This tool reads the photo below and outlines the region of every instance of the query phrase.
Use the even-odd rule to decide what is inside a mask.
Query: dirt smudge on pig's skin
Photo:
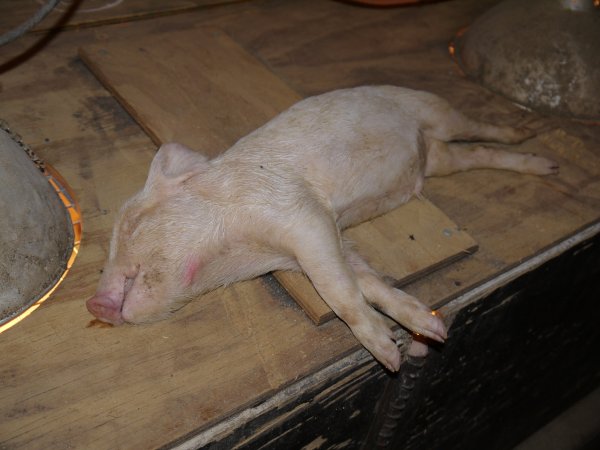
[[[163,281],[163,273],[157,270],[147,272],[143,274],[143,281],[145,286],[150,290],[155,285],[160,285]]]

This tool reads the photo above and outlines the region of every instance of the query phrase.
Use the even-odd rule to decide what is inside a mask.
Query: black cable
[[[60,0],[49,0],[46,4],[41,7],[34,15],[19,26],[0,36],[0,46],[4,45],[20,37],[36,25],[42,20],[56,7]]]

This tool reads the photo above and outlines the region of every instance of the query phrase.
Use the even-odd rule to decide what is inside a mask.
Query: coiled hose
[[[56,7],[60,0],[50,0],[40,8],[38,10],[35,14],[19,26],[5,33],[0,36],[0,47],[22,36],[36,25],[42,20]]]

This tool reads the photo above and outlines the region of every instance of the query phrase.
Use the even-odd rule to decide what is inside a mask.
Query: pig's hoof
[[[415,311],[411,319],[410,324],[404,325],[417,334],[442,343],[447,339],[447,331],[444,323],[438,316],[431,312],[419,311]]]
[[[550,159],[544,157],[540,157],[533,154],[528,154],[524,169],[529,173],[535,175],[550,175],[559,173],[559,165],[554,161]]]
[[[399,370],[401,361],[401,355],[399,350],[396,344],[391,340],[387,339],[388,342],[381,343],[374,348],[371,352],[375,358],[385,366],[388,370],[392,372],[396,372]]]
[[[429,351],[429,347],[423,342],[414,338],[408,350],[407,355],[414,357],[426,357]]]
[[[383,308],[388,315],[397,322],[413,332],[424,337],[440,342],[444,342],[447,337],[446,327],[440,317],[431,311],[432,310],[414,297],[392,287],[391,292],[395,301],[385,303]]]
[[[365,310],[361,322],[351,328],[354,334],[364,347],[381,363],[389,370],[393,372],[398,371],[400,366],[401,358],[400,352],[395,342],[393,333],[384,320],[382,315],[370,308]]]
[[[399,350],[396,345],[392,343],[393,349],[391,349],[382,356],[382,361],[384,361],[384,364],[387,369],[393,372],[397,372],[399,370],[401,361],[401,355]]]

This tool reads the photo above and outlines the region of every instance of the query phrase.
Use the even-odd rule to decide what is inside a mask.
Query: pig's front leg
[[[353,271],[344,259],[339,231],[332,217],[325,212],[315,213],[296,221],[291,233],[287,233],[286,245],[296,258],[302,269],[307,275],[320,295],[332,309],[350,328],[356,337],[374,357],[390,370],[397,371],[400,365],[400,354],[392,333],[383,316],[372,308],[366,301],[359,287]]]

